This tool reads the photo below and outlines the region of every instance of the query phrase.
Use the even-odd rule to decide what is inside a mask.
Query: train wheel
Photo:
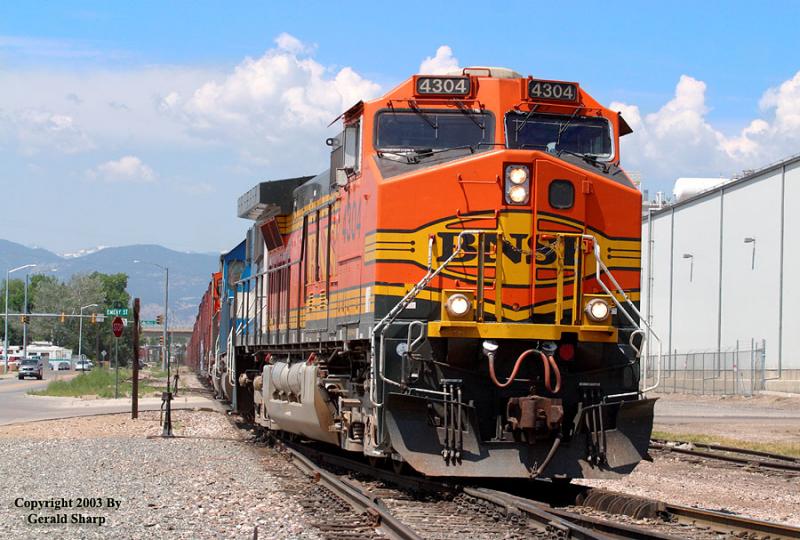
[[[395,474],[401,475],[405,473],[407,468],[406,466],[406,462],[401,460],[396,460],[392,459],[392,468]]]
[[[384,461],[383,458],[369,456],[367,459],[370,466],[374,468],[380,468]]]

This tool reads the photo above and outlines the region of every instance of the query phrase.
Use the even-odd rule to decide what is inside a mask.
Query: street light
[[[27,264],[11,269],[7,269],[5,288],[5,313],[4,336],[4,373],[8,373],[8,350],[9,346],[8,341],[8,319],[9,315],[8,313],[9,291],[9,278],[10,274],[16,271],[37,266],[36,264]]]
[[[92,307],[97,307],[99,304],[94,303],[86,306],[80,307],[79,328],[79,344],[78,357],[79,361],[82,360],[82,330],[83,314],[83,310]]]
[[[754,268],[755,262],[756,242],[756,238],[754,237],[745,237],[744,240],[744,244],[751,243],[752,245],[751,270],[755,269]]]
[[[692,282],[693,280],[693,265],[694,255],[690,253],[684,253],[682,257],[685,259],[689,259],[690,261],[690,272],[689,281]]]
[[[165,403],[165,411],[162,437],[173,437],[171,421],[171,407],[170,403],[172,398],[170,379],[171,378],[170,369],[169,349],[167,339],[168,317],[168,294],[169,272],[168,267],[153,262],[137,260],[133,260],[134,263],[150,264],[164,270],[165,274],[164,301],[164,307],[162,337],[163,342],[162,349],[162,369],[165,367],[167,374],[166,391],[162,398]],[[134,360],[138,362],[138,351],[137,356]]]

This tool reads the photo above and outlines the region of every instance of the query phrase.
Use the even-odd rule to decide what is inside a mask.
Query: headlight
[[[607,319],[610,313],[610,307],[604,300],[596,298],[588,302],[585,309],[587,315],[593,322],[601,322]]]
[[[512,202],[517,204],[521,204],[527,201],[528,195],[528,189],[524,186],[518,185],[514,185],[509,188],[507,193],[508,199]]]
[[[506,176],[509,181],[513,184],[518,185],[525,183],[528,179],[528,171],[527,167],[519,166],[508,166],[506,172]]]
[[[471,302],[464,294],[454,294],[449,297],[446,304],[446,308],[448,312],[452,317],[456,317],[458,318],[463,317],[468,313],[471,308]]]
[[[515,205],[525,204],[529,201],[530,189],[530,170],[527,165],[515,164],[505,166],[505,199],[507,204],[517,204]]]

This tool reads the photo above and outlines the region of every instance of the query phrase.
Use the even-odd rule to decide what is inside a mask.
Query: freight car
[[[647,453],[655,402],[641,389],[639,355],[645,343],[639,315],[641,193],[619,165],[619,138],[631,132],[621,115],[600,105],[577,83],[528,78],[505,68],[467,68],[453,75],[414,75],[380,98],[355,104],[340,116],[342,132],[328,140],[331,167],[317,176],[262,182],[238,199],[238,216],[254,221],[242,244],[221,259],[220,303],[211,380],[233,408],[265,427],[324,442],[432,476],[550,478],[611,477],[630,472]]]

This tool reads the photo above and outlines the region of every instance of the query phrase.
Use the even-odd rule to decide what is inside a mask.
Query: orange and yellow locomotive
[[[436,476],[533,477],[602,477],[630,472],[646,454],[652,425],[653,401],[642,394],[638,354],[644,338],[639,323],[641,193],[619,166],[619,137],[631,131],[620,115],[599,104],[576,83],[536,79],[502,68],[466,68],[455,75],[415,75],[378,99],[357,103],[341,116],[342,133],[330,139],[330,169],[316,176],[261,183],[239,199],[239,214],[256,222],[247,234],[240,273],[225,278],[232,288],[221,300],[229,325],[220,329],[211,378],[226,378],[233,406],[264,426],[324,442]]]

